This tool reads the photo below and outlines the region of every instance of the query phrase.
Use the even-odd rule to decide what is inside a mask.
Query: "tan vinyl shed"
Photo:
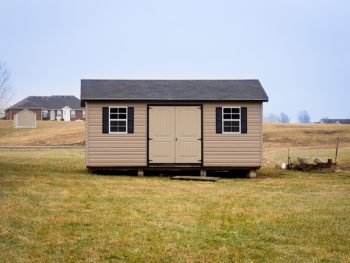
[[[86,165],[90,170],[109,169],[133,169],[138,170],[141,176],[146,169],[196,169],[201,171],[201,175],[205,175],[207,170],[219,170],[246,169],[251,171],[250,175],[254,176],[256,170],[262,166],[262,126],[263,102],[267,102],[268,98],[259,80],[81,80],[81,103],[86,109]]]
[[[36,128],[36,113],[30,110],[26,109],[25,109],[18,112],[14,115],[14,128]]]

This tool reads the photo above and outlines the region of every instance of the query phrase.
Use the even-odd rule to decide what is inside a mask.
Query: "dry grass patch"
[[[326,124],[292,124],[270,123],[264,123],[264,136],[263,138],[264,142],[264,146],[268,148],[277,147],[289,146],[294,147],[306,146],[331,147],[335,147],[336,142],[336,138],[339,137],[341,145],[346,146],[350,146],[350,125]]]
[[[37,121],[37,128],[30,129],[18,128],[17,129],[13,127],[13,121],[0,121],[0,146],[15,146],[48,145],[83,145],[85,142],[85,122],[75,121],[70,122],[44,121]]]

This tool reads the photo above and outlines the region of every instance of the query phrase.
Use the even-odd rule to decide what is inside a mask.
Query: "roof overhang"
[[[151,103],[158,102],[156,103],[163,102],[175,102],[180,103],[197,102],[195,103],[201,102],[214,103],[219,101],[222,102],[268,102],[268,99],[264,100],[242,99],[202,99],[201,98],[195,99],[147,99],[140,99],[120,98],[109,98],[111,99],[101,98],[89,98],[87,99],[81,99],[81,107],[85,107],[85,102],[103,102],[107,103],[112,101],[115,102],[138,102]]]

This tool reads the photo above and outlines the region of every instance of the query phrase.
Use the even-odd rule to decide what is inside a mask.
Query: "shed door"
[[[149,157],[150,163],[175,163],[175,107],[162,106],[160,107],[151,107],[149,110]]]
[[[201,163],[201,108],[197,106],[155,106],[150,108],[149,113],[149,163],[167,163],[171,164],[176,163]]]
[[[201,108],[197,107],[178,106],[176,109],[176,147],[176,163],[201,163]]]

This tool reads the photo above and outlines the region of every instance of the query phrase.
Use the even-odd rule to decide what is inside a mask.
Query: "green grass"
[[[0,149],[0,261],[9,262],[74,262],[78,261],[101,262],[284,262],[348,262],[350,257],[350,173],[346,171],[341,173],[327,174],[291,172],[264,168],[260,170],[256,180],[240,179],[222,179],[215,183],[202,182],[173,181],[168,178],[90,175],[86,172],[84,164],[84,151],[80,149],[28,149],[22,150]]]

